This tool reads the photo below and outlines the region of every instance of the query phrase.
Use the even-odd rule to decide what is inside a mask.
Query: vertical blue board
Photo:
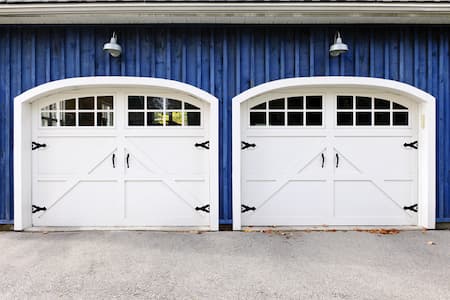
[[[272,80],[291,77],[340,75],[353,76],[367,76],[397,80],[411,84],[434,95],[437,101],[437,221],[450,223],[450,144],[449,27],[354,26],[313,26],[270,27],[252,26],[159,26],[121,26],[121,30],[108,26],[19,26],[0,26],[0,223],[13,223],[13,167],[12,163],[13,137],[13,98],[24,91],[40,84],[54,80],[82,76],[107,76],[114,75],[168,78],[196,86],[215,95],[220,100],[220,224],[232,224],[231,193],[231,100],[234,96],[256,85]],[[336,58],[328,56],[328,49],[338,27],[350,51]],[[103,44],[108,41],[115,30],[124,53],[118,58],[112,58],[102,51]]]

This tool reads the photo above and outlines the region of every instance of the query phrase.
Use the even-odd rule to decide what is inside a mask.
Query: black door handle
[[[129,161],[130,155],[131,154],[127,153],[126,160],[127,168],[129,168]]]
[[[256,146],[256,144],[252,143],[244,142],[246,141],[241,141],[241,150],[244,150],[248,148],[255,148]]]
[[[115,167],[115,152],[112,156],[112,165],[114,169]]]
[[[336,154],[336,168],[340,167],[339,166],[339,156],[337,152]]]
[[[323,152],[322,154],[321,152],[322,162],[322,166],[320,167],[324,168],[325,157]]]

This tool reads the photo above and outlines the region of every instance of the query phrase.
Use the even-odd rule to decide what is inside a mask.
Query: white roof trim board
[[[0,1],[0,24],[146,24],[153,23],[176,24],[190,23],[231,24],[352,24],[360,23],[370,24],[450,24],[450,2],[409,2],[273,2],[194,2],[190,1],[178,2],[91,2],[69,3],[65,2],[47,3],[34,3],[25,1],[15,4],[4,4],[11,2]]]

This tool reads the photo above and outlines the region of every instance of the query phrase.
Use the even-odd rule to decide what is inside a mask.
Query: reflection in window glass
[[[76,99],[69,99],[60,102],[60,109],[63,110],[75,110],[76,108]]]
[[[264,112],[251,112],[250,115],[250,125],[253,126],[265,126],[266,124],[266,113]]]
[[[78,116],[79,120],[78,121],[79,126],[94,126],[94,113],[92,112],[80,112]]]
[[[150,126],[163,126],[164,122],[164,116],[163,112],[147,112],[147,125]]]
[[[60,126],[76,126],[76,113],[74,112],[61,112],[60,115]]]
[[[182,124],[182,112],[167,112],[166,115],[166,126],[181,126]]]
[[[293,126],[299,126],[303,125],[303,112],[288,112],[288,125]]]
[[[81,110],[94,110],[94,97],[83,97],[78,99],[78,108]]]
[[[41,125],[46,127],[50,127],[57,126],[57,122],[58,122],[56,114],[56,112],[42,112],[41,115]]]
[[[351,96],[337,96],[337,109],[353,109],[353,97]]]
[[[292,97],[288,98],[288,109],[303,109],[303,97],[301,96],[299,97]]]
[[[340,126],[352,126],[353,124],[353,112],[337,112],[337,125]]]
[[[405,110],[408,108],[395,102],[393,102],[393,109],[398,109]]]
[[[322,124],[322,112],[306,112],[306,125],[313,126],[321,126]]]
[[[112,110],[113,108],[113,97],[111,96],[98,96],[97,99],[97,109],[100,110]]]
[[[390,109],[390,101],[382,99],[376,98],[375,99],[375,109]]]
[[[269,112],[269,125],[276,126],[283,126],[285,123],[284,116],[285,118],[285,113],[283,112]]]
[[[407,126],[408,124],[408,112],[393,112],[393,125],[400,126]]]
[[[128,115],[128,125],[131,126],[144,126],[144,112],[129,112]]]
[[[251,108],[252,110],[255,109],[255,110],[266,109],[266,102],[262,102],[264,103],[261,103]]]
[[[366,126],[371,125],[371,112],[356,112],[356,125],[362,126]]]
[[[365,97],[357,96],[356,99],[356,109],[371,109],[371,98],[369,97]]]
[[[144,109],[144,96],[128,96],[128,109],[133,110]]]
[[[184,104],[184,108],[187,110],[199,110],[200,108],[196,106],[186,102]]]
[[[163,105],[163,98],[157,97],[147,97],[147,109],[158,110],[162,110],[164,106]]]
[[[277,99],[269,101],[269,109],[284,109],[285,107],[285,102],[284,98],[280,98],[282,99]]]
[[[306,109],[322,109],[322,96],[306,96]]]
[[[375,117],[375,125],[382,126],[386,126],[390,125],[390,112],[375,112],[374,119]]]
[[[53,103],[53,104],[46,106],[41,109],[43,111],[55,110],[57,109],[56,104],[57,103]]]
[[[185,125],[192,126],[200,126],[201,124],[201,116],[200,112],[185,112]]]
[[[178,100],[172,99],[167,99],[166,102],[166,109],[181,109],[182,107],[182,102]]]
[[[113,126],[113,113],[111,112],[97,112],[97,126]]]

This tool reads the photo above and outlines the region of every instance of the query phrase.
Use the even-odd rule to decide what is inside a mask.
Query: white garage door
[[[210,203],[208,138],[209,104],[188,96],[147,91],[126,90],[114,91],[96,91],[53,96],[33,103],[33,141],[36,149],[32,153],[32,180],[33,226],[209,226],[210,220],[208,212]]]
[[[336,91],[266,95],[243,103],[241,119],[242,153],[242,180],[242,225],[249,225],[402,225],[417,224],[416,204],[417,200],[417,151],[414,143],[417,139],[417,103],[392,95],[372,94],[362,91]]]

